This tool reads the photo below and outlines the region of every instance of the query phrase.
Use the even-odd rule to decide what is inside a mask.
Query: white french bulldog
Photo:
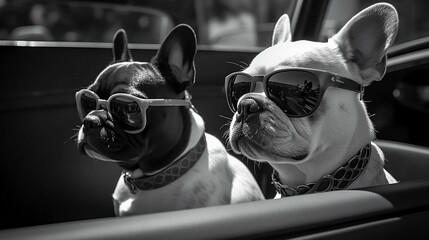
[[[229,140],[234,152],[242,154],[254,161],[267,162],[274,168],[272,179],[278,194],[275,198],[301,194],[392,183],[397,182],[384,168],[384,157],[382,151],[372,141],[375,137],[374,128],[368,116],[364,102],[362,101],[363,89],[374,81],[380,81],[386,72],[386,51],[395,39],[398,28],[398,16],[394,7],[385,3],[379,3],[371,6],[358,13],[336,34],[326,42],[292,41],[288,16],[284,15],[278,20],[273,33],[272,46],[259,53],[247,68],[241,72],[233,73],[226,77],[225,85],[229,107],[235,112],[229,130]]]

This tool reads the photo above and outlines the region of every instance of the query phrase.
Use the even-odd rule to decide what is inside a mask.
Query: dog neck
[[[148,155],[140,158],[136,163],[120,162],[119,164],[125,171],[129,171],[131,172],[140,169],[140,171],[148,174],[153,175],[152,173],[159,171],[167,166],[173,162],[184,150],[188,146],[188,142],[190,137],[192,123],[191,120],[191,116],[190,112],[188,108],[181,108],[180,110],[182,118],[182,124],[175,129],[180,129],[181,133],[180,132],[176,142],[172,142],[168,147],[164,146],[160,148],[162,150],[157,150],[155,154]],[[144,166],[145,163],[151,163],[151,167]],[[169,149],[166,152],[165,149]]]
[[[275,187],[277,192],[283,197],[306,194],[309,193],[325,192],[329,191],[345,189],[355,180],[359,177],[361,172],[364,170],[368,163],[371,156],[371,151],[372,147],[371,144],[367,144],[362,148],[345,164],[336,170],[332,173],[324,176],[319,180],[317,182],[313,182],[297,186],[296,188],[292,187],[282,184],[279,178],[278,173],[274,170],[272,174],[272,181]]]
[[[190,123],[186,141],[182,141],[187,144],[184,148],[180,147],[182,151],[178,154],[174,154],[175,158],[171,160],[169,164],[158,170],[153,172],[144,172],[140,167],[133,171],[124,171],[123,173],[124,181],[131,191],[134,192],[138,189],[143,190],[149,190],[159,188],[165,186],[178,179],[194,166],[194,165],[200,158],[206,147],[206,140],[204,132],[205,128],[204,123],[201,117],[191,109],[188,113]],[[170,153],[166,155],[171,157],[174,153]],[[176,153],[176,150],[172,151]]]

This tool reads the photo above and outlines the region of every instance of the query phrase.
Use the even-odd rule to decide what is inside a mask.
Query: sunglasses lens
[[[304,71],[300,71],[288,70],[289,71],[280,72],[273,74],[267,81],[267,92],[269,98],[278,105],[281,109],[286,111],[287,115],[293,117],[299,117],[311,114],[318,106],[320,99],[320,83],[317,76],[312,73]]]
[[[83,118],[84,117],[92,111],[97,109],[97,97],[92,94],[88,92],[85,92],[81,94],[80,99],[80,107]]]
[[[145,123],[143,118],[139,104],[134,100],[130,98],[120,96],[113,98],[110,102],[110,107],[111,113],[115,120],[119,122],[124,129],[130,131],[135,131],[141,129]]]
[[[228,90],[229,101],[228,103],[233,111],[236,111],[237,104],[240,97],[247,93],[251,92],[251,87],[252,81],[250,77],[246,75],[242,74],[237,74],[232,76],[231,76],[229,80],[229,86],[227,92]]]

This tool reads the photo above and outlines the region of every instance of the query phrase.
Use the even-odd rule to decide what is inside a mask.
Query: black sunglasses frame
[[[237,111],[237,107],[232,99],[231,92],[231,88],[233,83],[232,79],[235,79],[234,76],[240,75],[250,78],[251,85],[249,93],[254,91],[256,86],[257,82],[263,82],[263,89],[269,99],[276,103],[280,107],[276,99],[272,99],[268,91],[268,87],[269,79],[273,76],[277,74],[285,72],[296,71],[310,73],[316,76],[319,82],[320,89],[320,93],[316,103],[312,110],[304,114],[292,114],[288,113],[286,109],[282,109],[287,116],[299,118],[308,116],[312,114],[316,111],[319,106],[322,99],[327,88],[331,86],[356,92],[361,94],[359,99],[362,100],[364,92],[364,87],[352,80],[351,79],[328,72],[320,70],[307,68],[288,68],[284,69],[280,69],[272,72],[266,75],[261,75],[253,76],[249,74],[241,72],[235,72],[228,75],[225,79],[225,91],[228,105],[230,109],[233,113]],[[287,79],[284,80],[287,82]],[[239,101],[238,99],[237,105]]]

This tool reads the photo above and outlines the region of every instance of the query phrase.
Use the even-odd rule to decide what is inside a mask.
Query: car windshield
[[[73,42],[111,42],[113,35],[117,29],[124,28],[128,33],[130,43],[158,44],[175,25],[182,23],[188,24],[196,30],[199,44],[211,46],[248,47],[266,47],[270,45],[271,37],[275,22],[282,14],[287,13],[291,19],[293,32],[297,27],[296,23],[300,13],[302,1],[298,0],[210,0],[200,1],[192,0],[182,1],[178,0],[146,1],[98,1],[94,2],[82,1],[61,1],[0,0],[0,40],[58,41]],[[429,2],[424,0],[401,1],[397,0],[387,0],[397,8],[400,18],[400,28],[395,44],[401,43],[429,35],[429,16],[426,12],[429,6]],[[376,2],[376,0],[333,0],[329,3],[317,40],[325,40],[336,32],[352,16],[360,10]]]

